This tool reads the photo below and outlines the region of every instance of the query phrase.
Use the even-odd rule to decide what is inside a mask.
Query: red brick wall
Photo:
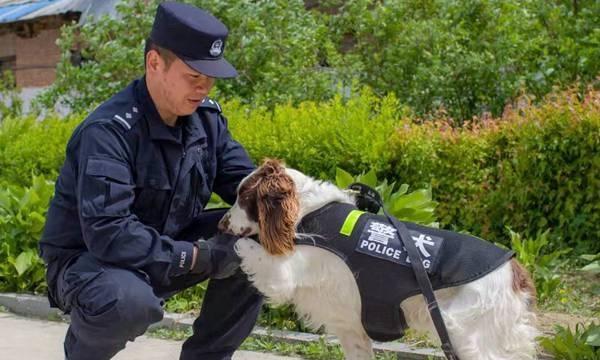
[[[2,35],[0,35],[0,58],[15,56],[15,49],[16,35],[12,33],[6,33]]]
[[[56,44],[56,40],[60,34],[59,29],[48,29],[42,31],[32,38],[25,38],[17,36],[15,41],[16,63],[16,76],[17,86],[22,88],[27,87],[37,87],[50,85],[55,79],[55,69],[60,57],[60,51]]]

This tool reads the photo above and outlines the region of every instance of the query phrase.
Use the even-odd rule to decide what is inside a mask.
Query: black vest
[[[362,323],[368,335],[373,339],[379,341],[391,341],[402,337],[407,326],[400,304],[405,299],[421,292],[396,230],[386,217],[360,211],[354,205],[339,203],[332,203],[305,216],[298,227],[298,233],[319,235],[296,240],[298,244],[315,246],[331,251],[344,260],[354,275],[361,295],[362,305]],[[514,253],[473,236],[404,222],[422,257],[424,266],[428,273],[434,290],[461,285],[476,280],[496,269],[510,259]]]

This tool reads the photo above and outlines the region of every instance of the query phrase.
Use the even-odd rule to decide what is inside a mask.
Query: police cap
[[[237,72],[233,66],[222,57],[228,32],[227,27],[220,21],[209,13],[194,6],[176,2],[163,2],[158,7],[150,37],[155,44],[171,51],[194,70],[211,77],[222,78],[237,77]]]

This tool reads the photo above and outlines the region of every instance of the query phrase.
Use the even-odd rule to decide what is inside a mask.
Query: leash
[[[409,260],[417,281],[426,300],[431,317],[442,344],[441,348],[448,360],[459,360],[453,348],[437,301],[429,278],[423,264],[421,256],[406,226],[395,218],[389,215],[378,192],[372,188],[362,183],[353,183],[348,188],[358,193],[357,200],[357,206],[377,214],[379,208],[383,209],[384,214],[391,223],[396,229],[400,239],[408,254]]]

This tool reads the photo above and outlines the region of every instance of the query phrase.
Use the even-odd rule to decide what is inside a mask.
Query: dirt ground
[[[549,335],[554,333],[554,329],[555,325],[567,326],[574,330],[577,323],[589,323],[594,320],[599,323],[600,319],[596,318],[587,317],[579,315],[562,313],[554,312],[538,312],[537,316],[538,324],[540,330],[545,334]]]

